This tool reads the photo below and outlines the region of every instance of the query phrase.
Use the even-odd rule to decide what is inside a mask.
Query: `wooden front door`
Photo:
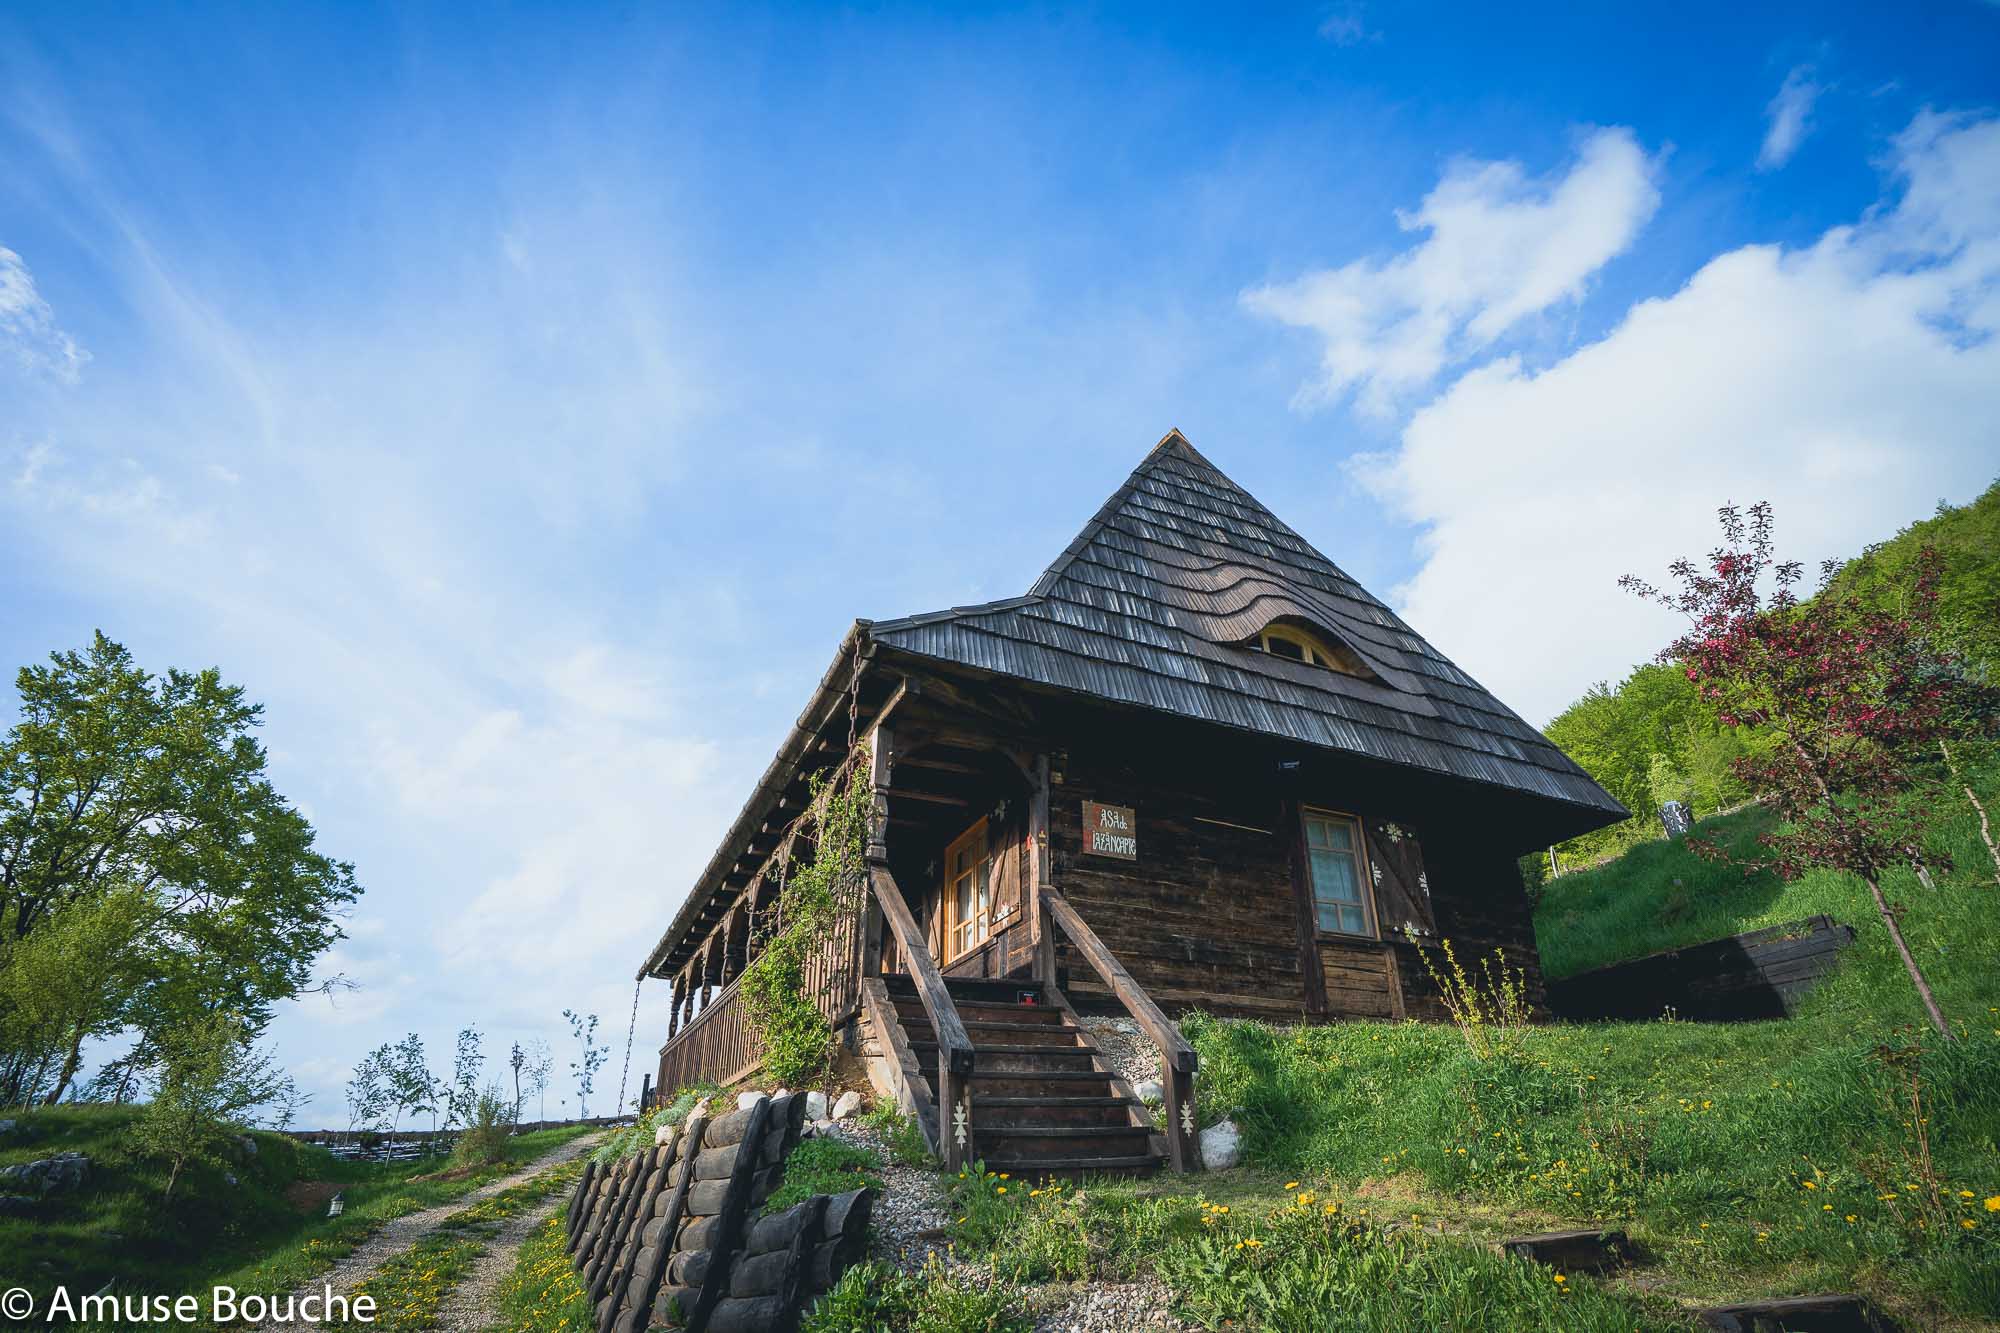
[[[987,819],[980,819],[951,843],[944,858],[943,904],[944,926],[944,964],[948,965],[986,942],[991,935],[993,907],[990,879],[991,856]]]

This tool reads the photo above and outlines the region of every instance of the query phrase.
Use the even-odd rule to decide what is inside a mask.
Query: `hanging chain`
[[[643,975],[635,981],[631,1015],[628,1024],[628,1037],[626,1045],[617,1105],[619,1114],[623,1113],[630,1061],[636,1029],[636,1019],[641,987],[644,979]]]

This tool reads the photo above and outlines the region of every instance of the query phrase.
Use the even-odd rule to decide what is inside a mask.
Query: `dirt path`
[[[602,1134],[590,1134],[568,1141],[513,1173],[493,1181],[451,1201],[391,1220],[328,1272],[313,1280],[293,1295],[316,1294],[329,1285],[336,1295],[351,1296],[356,1286],[386,1260],[413,1245],[432,1232],[448,1216],[526,1180],[540,1172],[590,1151],[602,1141]],[[319,1333],[321,1324],[269,1321],[257,1327],[270,1333]],[[512,1222],[494,1243],[499,1245],[514,1226]],[[547,1216],[546,1210],[534,1210],[537,1218]]]

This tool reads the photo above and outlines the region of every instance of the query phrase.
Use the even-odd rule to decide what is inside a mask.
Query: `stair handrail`
[[[940,971],[930,953],[895,878],[885,863],[870,861],[868,879],[871,890],[882,909],[884,920],[894,935],[921,1002],[939,1041],[939,1154],[947,1171],[963,1167],[972,1136],[969,1079],[975,1068],[975,1051]]]
[[[1045,920],[1054,920],[1112,991],[1114,996],[1161,1051],[1171,1165],[1179,1172],[1200,1169],[1192,1080],[1199,1067],[1199,1056],[1157,1004],[1134,979],[1061,892],[1050,884],[1040,888]]]

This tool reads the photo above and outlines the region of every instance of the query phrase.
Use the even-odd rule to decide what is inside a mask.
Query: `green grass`
[[[413,1180],[438,1165],[345,1163],[323,1150],[274,1133],[251,1131],[259,1150],[225,1168],[196,1164],[184,1172],[172,1199],[162,1203],[165,1168],[125,1149],[133,1108],[63,1106],[13,1113],[19,1128],[0,1140],[0,1166],[77,1150],[91,1158],[91,1176],[80,1191],[50,1198],[36,1218],[0,1218],[0,1253],[8,1256],[8,1276],[44,1298],[56,1285],[92,1292],[112,1278],[133,1293],[204,1292],[220,1283],[242,1292],[272,1294],[287,1291],[324,1272],[387,1220],[462,1196],[588,1130],[578,1127],[540,1131],[508,1140],[505,1160],[455,1180]],[[286,1187],[298,1181],[335,1181],[345,1190],[345,1211],[340,1218],[324,1218],[324,1204],[303,1213],[285,1200]],[[238,1178],[235,1187],[226,1183],[224,1170]]]
[[[761,1211],[766,1215],[777,1213],[815,1195],[845,1193],[865,1186],[880,1191],[882,1183],[879,1173],[882,1164],[878,1154],[866,1148],[829,1138],[809,1138],[798,1143],[786,1159],[782,1184],[766,1199]]]
[[[596,1326],[588,1296],[566,1250],[565,1217],[559,1213],[534,1230],[518,1252],[515,1264],[499,1291],[496,1327],[504,1333],[581,1333]]]
[[[1019,1308],[1019,1293],[989,1273],[948,1272],[934,1260],[920,1274],[903,1274],[878,1263],[863,1263],[848,1270],[829,1292],[819,1298],[800,1325],[801,1333],[1030,1333],[1033,1323]]]

